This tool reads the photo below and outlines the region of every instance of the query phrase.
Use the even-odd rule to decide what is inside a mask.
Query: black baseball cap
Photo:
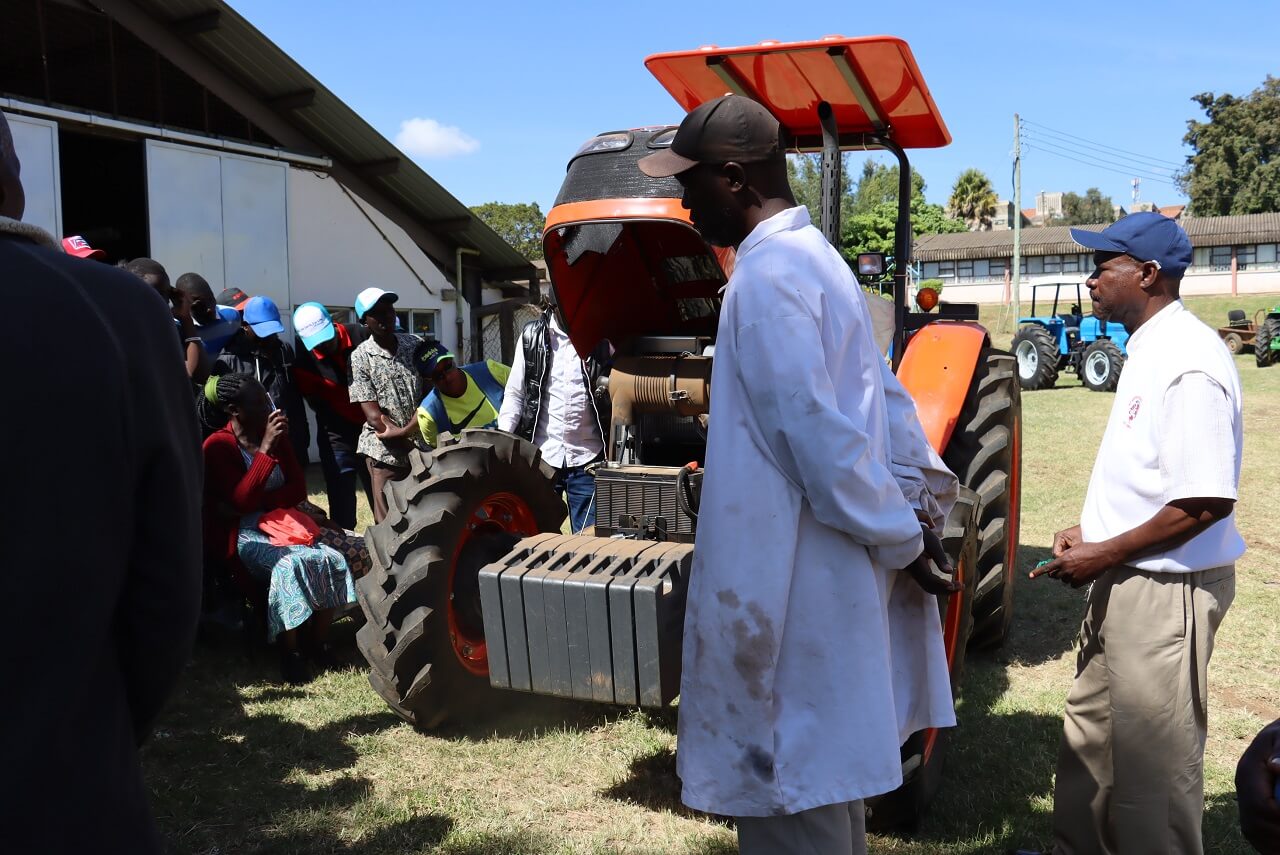
[[[765,107],[750,98],[729,94],[702,104],[686,115],[672,140],[670,147],[640,159],[637,164],[641,172],[653,178],[672,177],[701,163],[748,163],[767,160],[786,151],[780,123]]]

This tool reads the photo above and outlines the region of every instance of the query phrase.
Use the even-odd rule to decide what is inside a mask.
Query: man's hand
[[[1280,851],[1280,807],[1277,803],[1276,792],[1277,781],[1280,776],[1280,719],[1262,729],[1238,762],[1235,778],[1242,834],[1262,855],[1278,855]]]
[[[924,541],[924,550],[915,560],[900,571],[908,573],[919,586],[928,593],[940,596],[960,591],[963,586],[953,579],[954,572],[940,540],[930,527],[922,524],[922,533]],[[930,560],[936,563],[943,575],[936,575],[930,566]]]
[[[375,435],[384,442],[404,439],[419,430],[417,423],[412,419],[403,426],[397,426],[384,414],[382,420],[382,429],[375,431]]]
[[[288,428],[288,419],[282,410],[276,410],[269,415],[261,444],[259,450],[265,454],[271,454],[280,442],[281,438],[287,436]]]
[[[1061,557],[1067,550],[1076,546],[1083,542],[1082,539],[1081,526],[1077,525],[1070,528],[1057,532],[1054,538],[1052,553],[1055,558]]]
[[[1054,549],[1055,559],[1032,570],[1030,574],[1031,579],[1046,575],[1078,588],[1090,583],[1108,569],[1120,563],[1119,558],[1108,542],[1097,543],[1071,542],[1068,537],[1073,534],[1078,537],[1078,528],[1060,532],[1055,538]]]
[[[170,293],[173,317],[179,321],[184,333],[188,330],[194,328],[191,294],[174,288]]]

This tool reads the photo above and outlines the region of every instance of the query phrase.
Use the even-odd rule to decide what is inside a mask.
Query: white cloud
[[[469,154],[478,149],[480,145],[479,141],[463,132],[460,128],[441,124],[433,119],[415,117],[402,122],[394,141],[401,150],[412,156],[426,158],[446,158]]]

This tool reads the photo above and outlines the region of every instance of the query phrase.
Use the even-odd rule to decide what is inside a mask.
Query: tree
[[[541,237],[546,218],[537,203],[526,204],[522,203],[512,204],[489,202],[469,209],[525,258],[531,261],[544,258]]]
[[[1183,140],[1195,152],[1188,159],[1188,165],[1177,177],[1179,186],[1190,198],[1189,213],[1198,216],[1241,214],[1280,211],[1280,79],[1268,75],[1262,85],[1244,98],[1205,92],[1191,98],[1206,113],[1208,121],[1202,122],[1192,119],[1187,122],[1188,131]]]
[[[894,240],[897,217],[897,201],[881,202],[869,211],[853,215],[842,227],[841,253],[847,258],[852,258],[861,252],[881,252],[893,257],[895,251]],[[941,205],[927,203],[921,193],[912,197],[911,206],[913,237],[917,238],[922,235],[966,231],[966,226],[962,221],[948,217]]]
[[[1079,225],[1115,222],[1115,209],[1111,197],[1103,196],[1098,188],[1094,187],[1088,189],[1083,196],[1070,192],[1064,193],[1062,201],[1063,217],[1054,218],[1050,224],[1057,225]]]
[[[882,164],[869,158],[863,162],[862,170],[853,193],[852,205],[850,213],[854,215],[869,213],[883,203],[890,202],[895,204],[898,198],[899,166]],[[926,184],[924,179],[913,167],[911,175],[912,198],[923,195]]]
[[[974,167],[961,172],[954,185],[946,209],[947,214],[951,217],[963,220],[970,231],[991,230],[998,200],[990,179],[981,171]]]
[[[807,206],[812,224],[821,228],[821,156],[816,154],[799,154],[787,158],[788,177],[797,203]],[[852,213],[851,181],[849,171],[849,157],[845,154],[841,174],[841,221],[845,221]]]

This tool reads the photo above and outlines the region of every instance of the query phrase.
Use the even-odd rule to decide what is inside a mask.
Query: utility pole
[[[1022,218],[1021,199],[1021,156],[1020,133],[1020,116],[1015,113],[1014,119],[1015,129],[1014,152],[1014,226],[1012,268],[1011,274],[1012,286],[1013,327],[1016,332],[1020,312],[1021,248],[1021,222]]]

